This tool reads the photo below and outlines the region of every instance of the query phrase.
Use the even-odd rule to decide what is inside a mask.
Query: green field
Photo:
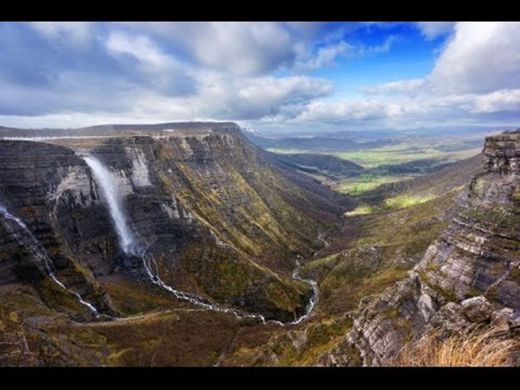
[[[332,187],[336,191],[354,196],[360,196],[369,191],[373,190],[382,184],[398,182],[412,178],[414,176],[402,175],[375,174],[369,173],[355,177],[343,179],[338,182],[337,185]]]
[[[357,163],[367,168],[376,168],[385,165],[396,165],[424,159],[435,159],[441,161],[450,161],[459,160],[470,157],[480,152],[482,148],[474,149],[470,149],[454,151],[443,151],[438,148],[432,148],[428,146],[412,146],[405,144],[400,144],[374,149],[357,151],[334,153],[337,157]]]
[[[433,139],[426,137],[418,137],[395,144],[368,149],[349,151],[321,151],[322,154],[329,154],[345,160],[354,162],[364,167],[366,171],[357,176],[343,177],[336,178],[331,188],[338,192],[347,194],[352,196],[359,197],[383,184],[401,182],[422,175],[442,165],[471,157],[481,152],[481,147],[463,138],[449,137],[442,139]],[[288,154],[295,153],[317,153],[313,150],[271,148],[271,152]],[[414,201],[407,200],[393,200],[394,204],[388,207],[396,207],[400,202],[403,207]]]

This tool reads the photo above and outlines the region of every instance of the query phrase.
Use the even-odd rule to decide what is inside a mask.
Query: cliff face
[[[378,297],[365,300],[353,315],[353,327],[338,348],[322,357],[321,364],[350,365],[354,364],[375,365],[388,364],[397,356],[404,345],[435,331],[447,337],[479,326],[500,327],[502,337],[516,337],[520,320],[520,168],[518,161],[520,154],[520,131],[515,131],[487,138],[483,154],[485,172],[474,177],[467,191],[459,201],[459,211],[441,238],[431,245],[418,265],[410,272],[410,276],[387,290]]]
[[[67,227],[69,217],[89,207],[92,219],[99,222],[82,224],[80,230],[76,230],[76,242],[82,242],[81,246],[87,248],[92,245],[92,238],[106,233],[100,229],[105,224],[109,224],[109,217],[102,205],[91,196],[94,186],[89,171],[81,159],[76,156],[72,150],[57,146],[23,141],[1,141],[0,146],[0,202],[14,215],[22,219],[51,257],[58,277],[65,282],[68,287],[73,289],[107,313],[113,313],[108,296],[95,280],[92,270],[84,266],[81,260],[90,257],[89,252],[77,251],[71,239],[72,230]],[[19,282],[35,285],[49,305],[67,309],[71,304],[70,299],[63,300],[61,294],[56,291],[56,286],[49,282],[46,271],[25,232],[18,226],[0,217],[4,221],[0,226],[2,236],[0,247],[1,268],[11,270],[0,274],[0,284]],[[108,257],[113,250],[105,239],[96,242],[100,250],[104,247],[104,256]],[[87,314],[82,308],[77,307],[71,311],[79,316]]]
[[[346,209],[339,198],[326,191],[314,192],[314,183],[305,178],[280,172],[252,145],[243,137],[234,124],[212,129],[190,130],[159,136],[129,136],[89,140],[81,139],[48,141],[57,143],[0,141],[0,187],[1,201],[11,213],[22,218],[47,251],[62,281],[107,313],[115,312],[109,297],[95,280],[116,273],[123,273],[144,281],[141,259],[126,256],[121,252],[108,209],[90,169],[80,155],[86,153],[95,156],[109,169],[121,192],[130,227],[140,244],[155,261],[162,280],[180,290],[196,293],[210,300],[285,321],[291,320],[302,313],[312,292],[307,285],[291,278],[296,254],[308,255],[321,245],[316,236],[338,224],[337,212]],[[17,247],[5,227],[0,233],[1,270],[0,284],[19,282],[35,284],[31,273],[20,273],[20,268],[38,270],[37,262],[12,258]]]

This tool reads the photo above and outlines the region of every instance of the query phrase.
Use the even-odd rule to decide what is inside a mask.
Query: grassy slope
[[[456,198],[465,187],[460,184],[469,181],[473,172],[479,169],[479,157],[467,161],[463,161],[443,170],[415,180],[400,188],[386,187],[386,193],[380,189],[372,200],[371,215],[346,217],[342,234],[334,239],[327,248],[320,250],[313,260],[305,263],[304,274],[317,280],[320,288],[320,299],[312,319],[287,332],[279,331],[250,339],[244,336],[237,336],[233,348],[224,360],[226,365],[315,365],[320,356],[330,350],[341,341],[351,325],[348,313],[356,308],[361,300],[366,300],[407,276],[409,271],[420,259],[430,244],[439,237],[446,227]],[[381,207],[387,199],[390,203],[389,207]],[[415,201],[411,200],[413,194],[417,194]]]

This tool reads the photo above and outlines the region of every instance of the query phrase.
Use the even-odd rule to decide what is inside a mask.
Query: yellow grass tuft
[[[441,367],[499,367],[515,365],[514,360],[514,355],[520,353],[520,340],[501,337],[500,330],[492,329],[487,331],[476,330],[465,335],[455,335],[441,340],[438,334],[434,333],[423,337],[416,342],[407,343],[395,360],[389,364],[393,366],[418,366]]]

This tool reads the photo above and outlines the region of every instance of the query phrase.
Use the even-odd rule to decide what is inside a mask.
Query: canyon
[[[507,364],[520,365],[519,349],[520,247],[520,130],[487,137],[482,154],[409,181],[380,187],[364,197],[375,204],[385,196],[427,192],[428,202],[369,216],[349,216],[360,200],[332,191],[313,177],[315,162],[332,175],[360,175],[362,166],[330,157],[306,155],[283,156],[270,153],[253,144],[234,123],[194,123],[100,126],[76,131],[0,129],[0,364],[19,366],[288,366],[367,366],[396,365],[407,346],[417,345],[433,335],[439,340],[482,330],[493,331],[493,338],[514,342]]]

